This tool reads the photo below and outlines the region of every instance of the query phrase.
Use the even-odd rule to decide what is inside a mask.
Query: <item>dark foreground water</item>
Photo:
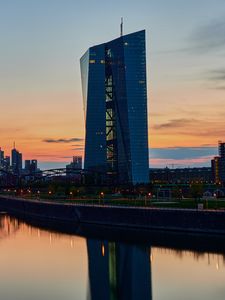
[[[225,255],[221,254],[175,250],[164,248],[150,247],[142,244],[111,242],[104,240],[88,239],[72,235],[56,233],[30,226],[14,218],[4,215],[0,215],[0,300],[76,300],[88,299],[97,300],[114,300],[118,299],[137,300],[190,300],[194,299],[215,300],[225,300]]]

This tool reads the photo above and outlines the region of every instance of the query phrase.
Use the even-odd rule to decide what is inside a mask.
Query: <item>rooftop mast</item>
[[[121,17],[120,31],[120,36],[123,36],[123,17]]]

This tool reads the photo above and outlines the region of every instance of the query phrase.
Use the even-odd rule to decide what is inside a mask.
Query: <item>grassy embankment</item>
[[[139,198],[115,198],[109,195],[104,195],[104,197],[93,195],[88,195],[81,197],[77,197],[61,195],[56,195],[42,194],[38,195],[32,194],[25,194],[17,196],[29,199],[43,200],[55,202],[66,203],[82,204],[97,205],[108,205],[125,206],[148,207],[172,208],[191,209],[196,209],[198,206],[198,204],[203,204],[204,209],[225,209],[225,199],[191,199],[192,198],[184,199],[157,199],[143,198],[145,197]],[[7,193],[11,196],[15,196],[15,194]],[[5,192],[4,195],[7,195]]]

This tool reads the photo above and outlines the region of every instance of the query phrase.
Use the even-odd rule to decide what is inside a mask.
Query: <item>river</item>
[[[197,300],[201,299],[208,300],[225,300],[225,253],[219,251],[213,252],[204,251],[195,247],[195,251],[173,247],[160,247],[141,242],[116,241],[91,237],[86,238],[72,234],[61,233],[32,226],[24,222],[4,214],[0,214],[0,300],[75,300],[91,299],[96,300],[152,300]]]

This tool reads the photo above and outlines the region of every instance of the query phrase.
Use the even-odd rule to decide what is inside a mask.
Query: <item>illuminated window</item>
[[[90,65],[91,64],[94,64],[95,62],[95,60],[89,60]]]
[[[101,64],[105,64],[105,60],[101,60],[100,62]]]
[[[129,44],[126,42],[123,44],[126,46]]]

